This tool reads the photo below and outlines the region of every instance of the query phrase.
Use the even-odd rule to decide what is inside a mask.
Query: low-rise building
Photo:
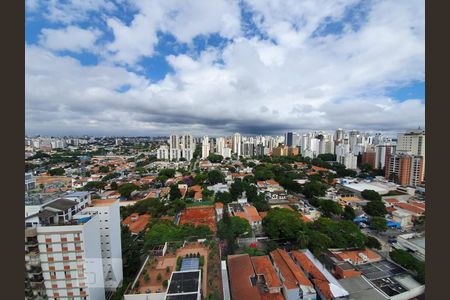
[[[286,300],[303,299],[308,299],[313,300],[317,298],[316,292],[312,283],[305,274],[294,262],[287,252],[281,249],[277,249],[269,253],[271,258],[276,272],[281,280],[282,286],[282,292]]]

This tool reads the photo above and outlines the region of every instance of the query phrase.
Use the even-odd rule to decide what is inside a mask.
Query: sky
[[[423,0],[372,1],[368,0],[239,0],[80,0],[76,1],[26,0],[25,62],[25,125],[27,134],[70,135],[152,136],[189,132],[195,135],[225,135],[234,132],[245,134],[280,134],[287,131],[330,130],[341,128],[387,132],[396,132],[425,125],[425,23]]]

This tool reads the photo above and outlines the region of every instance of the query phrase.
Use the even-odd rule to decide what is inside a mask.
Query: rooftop
[[[171,294],[177,294],[194,293],[194,296],[199,291],[200,287],[200,273],[199,269],[194,271],[185,271],[173,272],[170,281],[169,285],[167,289],[167,297]],[[184,299],[186,298],[181,298],[177,297],[176,299]],[[190,299],[192,298],[187,298]]]
[[[308,286],[312,286],[311,282],[303,272],[294,262],[288,254],[287,252],[281,249],[277,249],[269,253],[284,279],[283,283],[288,289],[292,289],[297,288],[297,282],[301,285]]]
[[[358,277],[353,277],[339,280],[339,283],[348,291],[350,295],[350,299],[359,300],[381,300],[388,299],[379,292],[374,288],[364,279],[360,276],[356,276]]]
[[[269,288],[278,287],[282,288],[281,287],[282,285],[280,280],[277,275],[271,262],[269,256],[265,255],[267,256],[259,256],[251,257],[251,260],[254,267],[255,273],[258,275],[263,275],[266,283]]]
[[[94,206],[109,206],[115,203],[118,203],[119,201],[115,199],[105,199],[103,200],[92,200],[91,203]]]
[[[239,254],[237,255],[229,255],[227,259],[230,281],[231,290],[231,294],[233,299],[261,299],[260,295],[256,286],[252,284],[251,278],[255,276],[255,275],[249,254]]]
[[[343,261],[349,261],[353,264],[358,264],[366,262],[378,261],[382,259],[382,257],[377,253],[376,252],[366,248],[367,249],[361,250],[350,250],[346,251],[332,250],[331,252],[334,256]]]
[[[136,213],[133,213],[122,221],[122,224],[127,225],[129,229],[133,234],[137,234],[144,230],[149,222],[150,218],[150,214],[146,214],[140,215]]]

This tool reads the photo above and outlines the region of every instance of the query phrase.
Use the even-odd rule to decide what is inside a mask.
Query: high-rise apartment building
[[[422,156],[423,160],[422,176],[424,177],[425,175],[425,129],[420,129],[407,131],[404,133],[399,133],[397,137],[397,152],[402,152],[418,156]]]
[[[107,199],[105,200],[92,200],[91,205],[85,208],[81,213],[92,215],[99,215],[100,240],[105,288],[108,291],[114,291],[121,286],[123,278],[122,261],[121,236],[119,200]]]
[[[292,132],[287,132],[286,137],[286,144],[289,148],[290,147],[293,145],[293,139],[294,133]]]
[[[380,144],[375,146],[375,168],[377,169],[381,169],[385,168],[388,156],[391,155],[395,154],[396,150],[396,145],[386,144]]]
[[[209,140],[208,136],[204,136],[202,140],[202,153],[201,157],[202,159],[206,159],[209,156],[210,152],[210,147]]]
[[[232,137],[232,147],[233,153],[237,155],[239,157],[241,154],[241,135],[238,133],[234,133]]]
[[[403,186],[418,186],[422,184],[423,176],[423,156],[412,155],[405,153],[398,153],[393,155],[388,155],[387,160],[386,167],[385,178],[393,181]]]
[[[195,141],[191,134],[187,134],[180,136],[174,134],[170,135],[168,142],[169,144],[169,160],[179,160],[183,158],[189,161],[193,158],[193,154],[195,150]],[[161,149],[162,146],[159,148],[163,151],[165,151],[165,148]],[[165,152],[160,154],[164,157],[163,154],[165,155]]]
[[[117,200],[95,200],[91,201],[89,192],[75,192],[66,194],[63,198],[55,199],[39,206],[25,207],[25,281],[26,299],[40,299],[39,294],[44,295],[49,299],[105,300],[105,291],[115,291],[122,283],[122,270],[119,205]]]
[[[71,221],[61,224],[42,226],[37,227],[37,237],[44,282],[48,299],[54,300],[59,299],[101,300],[105,299],[105,293],[101,250],[99,220],[99,216],[90,216],[76,215]]]
[[[160,160],[169,160],[170,155],[169,154],[169,147],[166,145],[161,145],[157,150],[157,159]]]

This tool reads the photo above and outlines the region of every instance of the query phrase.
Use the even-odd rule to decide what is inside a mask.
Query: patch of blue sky
[[[312,34],[312,38],[317,37],[331,35],[339,35],[343,33],[345,28],[349,26],[353,31],[358,31],[367,20],[367,17],[370,12],[370,6],[372,5],[372,1],[361,1],[357,3],[346,8],[342,18],[338,20],[334,20],[333,18],[329,17],[325,18],[325,19]]]
[[[241,29],[245,37],[249,39],[255,37],[259,38],[257,39],[265,40],[269,39],[269,36],[263,31],[257,25],[254,18],[254,14],[251,8],[248,4],[243,1],[240,1],[239,6],[240,6],[241,20]]]
[[[425,102],[425,81],[413,81],[407,85],[399,87],[391,88],[387,89],[386,94],[388,96],[399,101],[403,101],[411,99],[418,99],[423,101],[421,102]]]

